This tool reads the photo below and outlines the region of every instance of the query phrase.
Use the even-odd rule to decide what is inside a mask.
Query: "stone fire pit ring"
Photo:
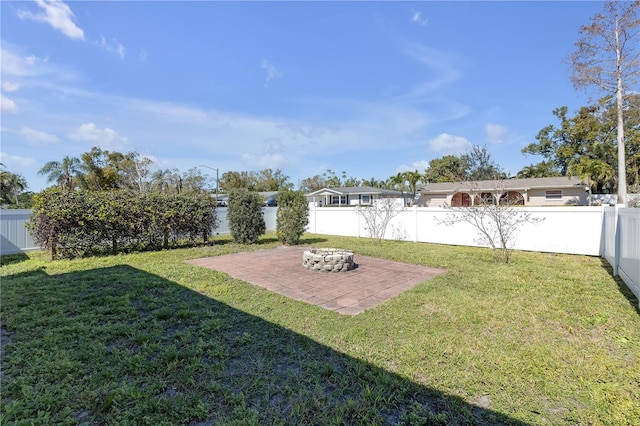
[[[317,249],[311,249],[303,252],[303,257],[302,266],[309,270],[323,272],[346,272],[355,269],[356,265],[354,262],[354,253],[340,249],[332,248],[321,248]]]

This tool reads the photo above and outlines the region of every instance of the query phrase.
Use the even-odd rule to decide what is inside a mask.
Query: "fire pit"
[[[346,272],[355,268],[354,257],[353,253],[339,249],[331,248],[323,248],[319,249],[312,249],[303,252],[303,260],[302,264],[306,269],[311,270],[325,272]]]

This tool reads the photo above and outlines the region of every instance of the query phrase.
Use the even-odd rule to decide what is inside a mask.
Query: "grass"
[[[393,241],[374,246],[366,239],[306,235],[301,242],[320,246],[348,248],[360,254],[443,268],[448,272],[352,318],[292,300],[217,272],[185,264],[187,259],[277,246],[272,234],[256,245],[242,247],[221,236],[213,246],[147,253],[50,262],[45,253],[3,257],[0,272],[2,340],[2,424],[188,424],[192,425],[311,424],[640,424],[640,315],[635,298],[598,257],[516,252],[511,265],[495,263],[491,250]]]

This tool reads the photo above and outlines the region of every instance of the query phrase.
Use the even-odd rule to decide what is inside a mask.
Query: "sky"
[[[73,1],[1,1],[1,131],[0,160],[7,170],[24,176],[33,192],[51,186],[38,171],[46,163],[90,151],[93,146],[124,153],[134,151],[153,160],[155,168],[187,170],[196,167],[214,179],[216,172],[280,169],[296,187],[300,180],[331,170],[361,179],[384,179],[405,170],[424,170],[430,159],[463,154],[474,145],[486,145],[493,159],[510,175],[543,159],[521,153],[541,129],[557,122],[551,111],[565,105],[571,113],[589,102],[590,94],[574,90],[565,58],[574,50],[580,29],[603,7],[601,2],[345,2]]]

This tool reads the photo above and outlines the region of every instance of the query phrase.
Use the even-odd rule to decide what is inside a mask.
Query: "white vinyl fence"
[[[606,258],[614,270],[614,275],[619,275],[640,300],[640,209],[602,206],[593,207],[524,207],[523,211],[527,212],[534,218],[543,219],[537,223],[523,223],[516,238],[514,249],[521,250],[599,256]],[[412,207],[400,212],[389,224],[385,238],[454,245],[477,246],[478,230],[468,223],[459,223],[449,226],[440,223],[445,216],[456,213],[448,209]],[[308,231],[313,233],[361,237],[368,237],[365,220],[357,213],[356,208],[318,207],[311,206]]]
[[[517,236],[514,248],[520,250],[600,256],[601,245],[603,207],[525,207],[521,210],[528,212],[532,218],[541,218],[540,222],[535,224],[527,223],[523,224]],[[385,235],[385,239],[399,239],[412,241],[456,245],[477,246],[478,230],[471,225],[464,222],[449,226],[439,223],[448,215],[456,214],[454,210],[424,207],[411,207],[402,211],[391,220]],[[313,233],[361,237],[368,237],[365,220],[357,212],[355,208],[345,207],[312,207],[310,213],[308,231]]]
[[[604,257],[613,267],[614,275],[619,275],[640,300],[640,208],[603,207],[527,207],[521,208],[533,217],[543,219],[537,223],[524,223],[519,231],[513,248],[520,250],[587,255]],[[455,213],[450,210],[435,208],[411,207],[400,212],[389,224],[385,238],[412,241],[456,245],[477,246],[478,231],[471,224],[459,223],[449,226],[440,223],[446,216]],[[316,207],[311,205],[307,232],[320,234],[365,237],[369,237],[365,221],[353,207]],[[0,210],[0,255],[17,253],[38,248],[24,226],[29,217],[32,210]],[[264,207],[263,211],[268,231],[276,231],[276,208]],[[227,208],[217,208],[221,225],[214,231],[219,234],[228,234],[229,230],[226,218]]]
[[[12,254],[41,249],[35,245],[32,237],[26,229],[25,224],[28,221],[32,211],[28,209],[22,210],[0,209],[0,255]],[[229,234],[229,228],[227,218],[227,207],[218,207],[217,211],[220,222],[214,233],[224,235]],[[276,216],[277,208],[269,207],[264,207],[263,210],[267,232],[276,231]]]
[[[619,276],[640,300],[640,208],[624,208],[616,207],[605,207],[605,214],[603,222],[603,245],[602,254],[613,267],[614,275]]]
[[[25,223],[29,220],[31,213],[31,209],[0,209],[0,255],[20,253],[26,251],[39,249],[34,242],[32,237],[26,228]]]

